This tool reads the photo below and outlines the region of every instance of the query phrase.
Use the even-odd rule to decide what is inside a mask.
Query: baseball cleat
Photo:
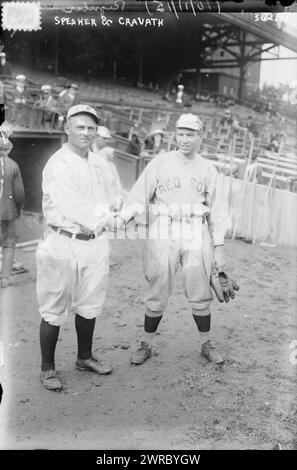
[[[64,388],[61,381],[57,375],[57,372],[54,370],[49,370],[47,371],[42,371],[40,377],[41,382],[44,387],[48,390],[55,391],[60,391]]]
[[[149,346],[147,342],[141,341],[140,346],[136,351],[131,357],[130,362],[132,364],[139,365],[143,363],[152,356],[152,347]]]
[[[110,365],[104,364],[95,357],[93,355],[91,358],[82,360],[83,359],[77,359],[76,364],[76,369],[80,370],[81,371],[89,371],[94,372],[100,375],[106,375],[112,372],[112,368]]]
[[[217,364],[223,364],[224,360],[220,353],[216,350],[209,340],[202,344],[201,351],[202,356],[209,360],[209,361],[214,363]]]

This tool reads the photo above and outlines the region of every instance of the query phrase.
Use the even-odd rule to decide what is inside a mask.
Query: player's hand
[[[214,265],[217,266],[219,274],[220,272],[224,272],[226,271],[226,267],[224,255],[224,245],[218,245],[220,246],[215,246],[214,251]]]

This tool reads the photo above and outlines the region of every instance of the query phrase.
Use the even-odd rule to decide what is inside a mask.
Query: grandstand
[[[274,101],[279,112],[272,113],[254,108],[256,97],[244,95],[244,77],[241,70],[247,63],[261,60],[261,52],[282,44],[297,52],[296,37],[274,22],[254,22],[252,14],[214,13],[196,17],[192,16],[184,21],[177,20],[173,15],[163,15],[167,29],[141,32],[127,29],[124,35],[118,26],[111,29],[107,35],[100,30],[74,30],[53,30],[52,22],[55,12],[48,10],[43,19],[43,30],[37,33],[18,32],[14,37],[5,43],[5,50],[12,66],[14,76],[10,77],[2,77],[5,89],[7,117],[13,106],[10,96],[14,86],[14,77],[19,73],[26,74],[28,85],[28,101],[24,107],[23,118],[15,124],[16,158],[23,172],[26,186],[30,188],[26,204],[26,210],[40,211],[40,180],[42,167],[49,155],[44,142],[51,143],[48,147],[52,151],[59,146],[64,137],[58,127],[55,112],[50,123],[43,125],[43,110],[33,108],[44,83],[52,85],[54,95],[59,94],[62,77],[65,84],[74,82],[78,85],[80,102],[90,104],[98,110],[102,123],[109,126],[115,138],[116,161],[125,189],[129,189],[152,156],[131,155],[126,152],[130,130],[136,127],[143,138],[158,121],[167,132],[169,148],[174,148],[174,123],[181,112],[197,112],[204,120],[206,129],[202,150],[204,156],[213,160],[220,173],[229,177],[233,175],[233,169],[251,153],[258,155],[258,164],[262,170],[262,185],[297,193],[297,178],[296,105],[288,106],[281,109],[279,101]],[[238,98],[231,103],[232,111],[239,122],[241,128],[235,133],[230,129],[221,130],[219,122],[224,112],[224,107],[218,107],[217,93],[205,93],[209,97],[204,101],[197,99],[195,93],[184,97],[184,106],[176,106],[174,94],[168,101],[166,94],[168,80],[182,69],[189,68],[197,71],[196,91],[204,91],[199,88],[199,70],[206,66],[215,69],[227,70],[238,66],[241,83]],[[272,133],[285,133],[279,153],[268,150]],[[245,129],[248,115],[253,115],[253,120],[260,132],[259,138],[252,140]],[[232,59],[212,59],[212,53],[219,47],[235,51]],[[36,171],[34,175],[28,169],[29,160]],[[229,97],[225,95],[222,106],[227,106]],[[32,151],[39,164],[32,160]],[[32,34],[30,42],[24,40]],[[241,44],[241,53],[236,52]]]

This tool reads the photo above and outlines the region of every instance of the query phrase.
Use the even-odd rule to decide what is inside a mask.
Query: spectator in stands
[[[25,197],[23,181],[19,167],[8,155],[14,146],[8,138],[9,134],[9,128],[4,122],[0,128],[1,133],[0,142],[0,214],[2,246],[2,273],[1,288],[9,287],[12,283],[11,278],[15,253],[16,235],[16,226],[15,221],[20,215],[21,209],[23,205]]]
[[[13,107],[12,114],[10,120],[16,124],[24,125],[27,116],[26,116],[24,107],[27,102],[28,95],[26,89],[26,76],[21,74],[16,76],[16,86],[10,95],[10,100]]]
[[[250,114],[247,119],[246,126],[245,126],[247,130],[251,137],[252,136],[256,138],[259,137],[259,133],[256,125],[253,120],[253,118]]]
[[[161,129],[156,129],[152,131],[148,134],[148,135],[144,142],[144,151],[154,155],[164,152],[167,150],[165,146],[164,138],[165,136],[165,132]]]
[[[53,97],[52,92],[52,87],[49,85],[45,84],[41,86],[41,93],[40,97],[36,103],[33,105],[35,106],[46,110],[53,111],[57,103],[57,100]]]
[[[64,90],[60,92],[57,105],[63,112],[67,112],[69,108],[76,104],[77,104],[78,98],[78,87],[75,83],[71,84],[69,88]]]
[[[182,106],[183,104],[183,97],[184,89],[184,85],[180,84],[177,86],[176,101],[175,99],[176,104]]]
[[[128,144],[126,152],[131,154],[134,155],[139,156],[141,152],[142,148],[142,146],[137,132],[136,131],[132,133],[131,138]]]
[[[21,74],[16,76],[16,87],[13,93],[13,100],[14,104],[18,105],[22,105],[26,103],[27,99],[27,95],[25,87],[26,77],[26,76]]]
[[[169,89],[172,94],[177,94],[179,88],[178,87],[183,84],[181,83],[182,77],[182,73],[178,73],[178,75],[173,78],[169,83]]]
[[[52,123],[53,115],[56,111],[57,100],[53,97],[52,92],[52,87],[49,85],[45,84],[41,86],[41,95],[37,102],[34,105],[34,107],[38,108],[44,111],[43,113],[41,125],[49,125]]]
[[[78,104],[78,86],[74,83],[60,92],[58,98],[57,102],[56,109],[59,114],[58,123],[58,128],[61,128],[65,119],[68,109],[74,105]]]
[[[11,66],[9,62],[7,62],[6,58],[6,54],[5,52],[1,52],[0,55],[0,76],[3,77],[9,77],[12,75]]]
[[[219,125],[223,127],[230,127],[233,125],[234,119],[232,115],[231,109],[227,108],[224,113],[224,114],[220,120]]]
[[[280,133],[275,133],[271,134],[270,140],[270,144],[267,146],[267,150],[269,150],[275,152],[279,152],[280,148],[281,145],[284,139],[284,133],[282,132],[278,132]]]

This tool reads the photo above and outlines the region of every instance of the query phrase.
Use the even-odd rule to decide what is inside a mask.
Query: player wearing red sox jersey
[[[137,351],[133,354],[131,360],[131,364],[141,364],[151,356],[153,339],[173,288],[174,280],[179,264],[182,265],[185,294],[191,306],[193,316],[201,336],[201,352],[210,362],[223,363],[222,355],[212,345],[210,339],[210,328],[211,320],[210,303],[213,298],[210,286],[210,273],[215,262],[221,271],[224,266],[224,235],[229,222],[227,208],[223,201],[216,200],[216,189],[217,173],[213,164],[198,153],[203,133],[203,125],[199,117],[192,114],[182,114],[178,120],[176,126],[176,138],[178,149],[155,157],[147,166],[127,197],[124,215],[126,223],[148,212],[148,237],[145,244],[144,257],[144,273],[149,284],[145,297],[146,309],[144,323],[144,336]]]

